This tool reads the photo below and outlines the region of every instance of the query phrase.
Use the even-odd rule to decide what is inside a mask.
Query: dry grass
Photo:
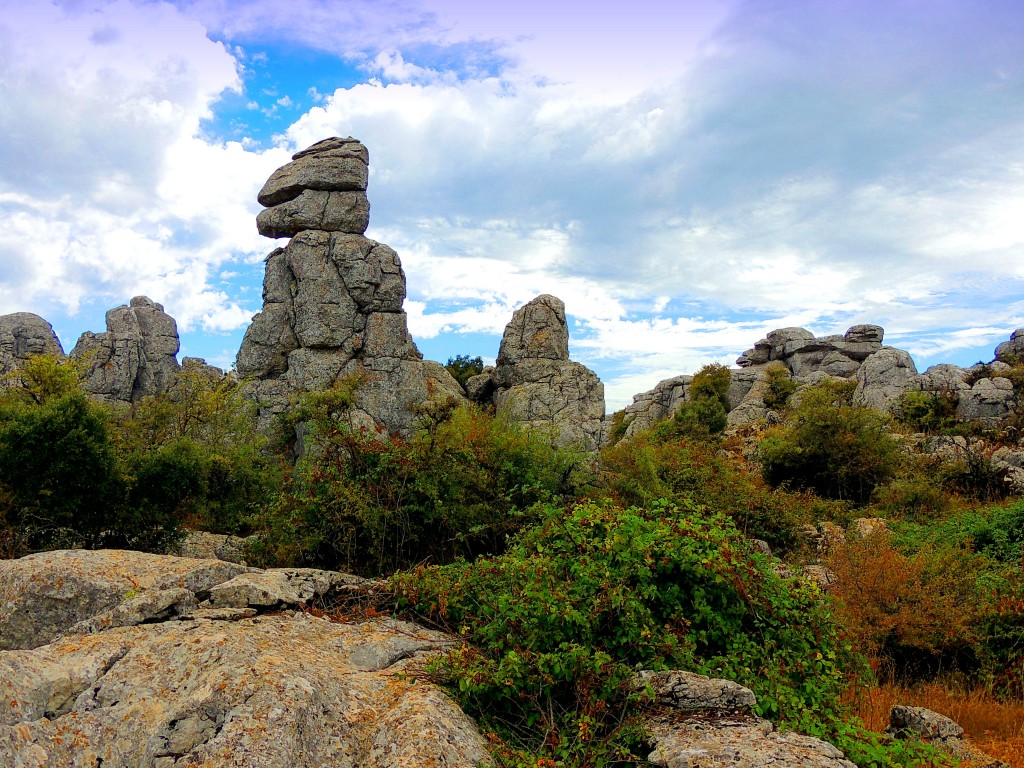
[[[963,727],[968,738],[987,754],[1007,762],[1013,768],[1024,768],[1024,702],[1000,703],[986,691],[976,690],[966,693],[934,683],[930,683],[907,688],[890,684],[862,691],[855,702],[855,712],[871,730],[882,731],[888,724],[888,713],[893,704],[903,704],[927,708],[951,718]]]

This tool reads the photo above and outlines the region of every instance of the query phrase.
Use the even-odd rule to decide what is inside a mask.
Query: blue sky
[[[991,359],[993,346],[1024,324],[1024,7],[1014,0],[874,0],[631,2],[494,3],[398,0],[193,0],[189,2],[0,0],[0,314],[31,310],[51,321],[68,351],[83,330],[102,331],[104,311],[142,293],[162,303],[179,322],[183,352],[230,367],[249,319],[260,307],[262,259],[276,244],[255,234],[256,193],[266,177],[295,151],[330,135],[354,135],[370,148],[371,236],[396,248],[407,272],[409,325],[423,353],[442,362],[460,352],[492,359],[512,310],[542,292],[561,296],[570,316],[573,356],[599,372],[613,409],[665,378],[713,361],[729,362],[772,328],[798,324],[823,335],[866,321],[885,326],[889,343],[911,350],[918,365]]]

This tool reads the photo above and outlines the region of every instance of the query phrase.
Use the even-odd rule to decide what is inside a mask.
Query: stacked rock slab
[[[247,391],[259,403],[261,424],[267,426],[275,414],[283,412],[297,393],[326,388],[347,377],[360,378],[353,418],[362,426],[407,434],[414,424],[413,405],[434,399],[463,398],[461,387],[440,364],[423,360],[408,331],[403,305],[406,292],[405,276],[399,258],[391,248],[364,237],[370,211],[367,199],[368,151],[353,138],[329,138],[293,156],[293,161],[274,172],[257,197],[266,208],[256,220],[260,233],[273,238],[291,236],[290,243],[267,256],[262,309],[247,330],[235,364],[239,375],[248,380]]]
[[[63,349],[50,324],[40,316],[26,311],[0,316],[0,375],[6,375],[20,368],[24,361],[30,357],[41,354],[52,354],[60,357],[64,356]]]
[[[179,367],[176,358],[179,348],[179,339],[175,320],[164,312],[163,306],[144,296],[133,298],[128,306],[122,305],[106,312],[106,332],[97,334],[90,332],[83,333],[70,356],[84,361],[87,367],[85,388],[100,400],[110,402],[133,403],[144,397],[166,392]]]
[[[470,380],[466,387],[476,394],[477,402],[493,403],[497,413],[506,413],[517,421],[542,429],[553,429],[553,443],[562,446],[574,445],[588,451],[597,450],[601,441],[605,407],[603,386],[596,374],[581,364],[569,360],[568,333],[564,303],[556,297],[546,294],[538,297],[514,312],[512,319],[504,331],[495,368]]]

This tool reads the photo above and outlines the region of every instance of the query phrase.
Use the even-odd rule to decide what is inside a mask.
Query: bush
[[[852,405],[853,382],[827,382],[803,391],[799,403],[791,412],[785,423],[765,437],[757,448],[765,480],[773,486],[785,485],[812,490],[827,498],[851,500],[859,504],[866,504],[876,486],[894,476],[900,456],[897,444],[888,433],[888,419],[874,410]]]
[[[470,378],[483,372],[484,364],[482,358],[479,356],[472,358],[468,355],[457,355],[453,358],[449,358],[445,366],[444,366],[462,387],[465,388],[467,382]]]
[[[601,454],[602,475],[599,487],[601,493],[610,495],[624,504],[643,506],[662,498],[678,504],[692,503],[707,509],[722,510],[731,517],[737,528],[749,537],[766,540],[775,551],[790,551],[797,545],[801,527],[817,519],[811,513],[811,500],[805,495],[770,489],[760,479],[750,474],[739,460],[719,452],[716,447],[705,442],[683,438],[659,439],[657,433],[648,432],[636,435],[630,441],[607,448]]]
[[[525,754],[565,761],[565,765],[593,765],[629,759],[635,733],[623,725],[623,713],[636,712],[635,686],[631,682],[636,669],[680,668],[732,679],[752,687],[759,696],[759,713],[794,726],[824,734],[836,720],[846,670],[857,669],[856,659],[839,640],[837,627],[815,587],[782,580],[723,516],[706,516],[688,508],[663,503],[625,509],[605,502],[549,509],[539,524],[518,534],[506,554],[500,557],[395,575],[391,582],[399,603],[411,613],[461,633],[472,645],[453,650],[438,666],[465,708]]]
[[[240,386],[229,379],[214,381],[191,369],[177,373],[167,393],[141,400],[112,423],[120,457],[130,477],[132,503],[157,506],[193,528],[222,533],[247,534],[252,516],[280,490],[282,480],[278,460],[269,452],[266,439],[257,431],[254,405],[243,396]]]
[[[885,677],[907,677],[903,682],[935,674],[939,669],[951,668],[969,672],[976,666],[976,638],[974,626],[986,601],[983,587],[984,561],[966,549],[939,545],[926,545],[910,555],[900,552],[886,534],[878,534],[852,541],[831,553],[827,565],[838,575],[832,594],[838,601],[838,613],[855,642],[876,664]]]
[[[699,370],[694,376],[686,392],[686,398],[672,418],[655,427],[663,438],[684,437],[707,440],[721,434],[727,425],[727,415],[729,408],[728,392],[731,380],[731,375],[728,368],[719,364],[710,364]]]
[[[937,392],[913,391],[902,394],[897,402],[896,413],[899,420],[917,432],[929,434],[941,434],[955,432],[957,425],[957,410],[959,398],[955,391],[944,390]]]
[[[876,487],[873,500],[888,515],[919,522],[939,519],[949,511],[952,505],[951,499],[942,487],[940,480],[923,467],[911,471],[883,486]]]
[[[507,535],[523,525],[528,510],[539,501],[559,499],[575,491],[582,458],[572,452],[552,447],[546,437],[505,419],[487,414],[475,407],[443,404],[421,411],[422,428],[409,439],[363,431],[329,415],[309,424],[311,449],[295,468],[278,505],[264,517],[264,562],[335,568],[363,574],[384,574],[424,561],[449,562],[457,557],[503,551]]]
[[[781,363],[773,363],[765,371],[766,386],[763,401],[766,407],[773,410],[781,410],[787,406],[791,397],[798,388],[797,382],[793,380],[787,367]]]
[[[158,550],[175,537],[176,520],[157,509],[134,509],[128,502],[126,480],[110,438],[105,411],[79,390],[75,365],[45,357],[29,359],[19,373],[25,388],[10,389],[0,401],[0,503],[4,507],[0,516],[8,531],[2,538],[15,550],[81,546],[89,548],[117,546]]]

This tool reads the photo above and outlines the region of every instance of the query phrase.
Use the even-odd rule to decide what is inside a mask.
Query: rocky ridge
[[[1024,329],[1014,332],[1010,342],[1005,342],[996,347],[996,359],[993,363],[965,368],[947,364],[933,366],[923,373],[918,372],[911,356],[905,350],[883,345],[884,329],[875,325],[855,325],[842,335],[816,337],[807,329],[790,327],[774,330],[738,357],[736,369],[731,369],[728,423],[732,426],[776,418],[764,399],[767,389],[767,373],[773,366],[782,370],[800,387],[818,384],[831,378],[855,381],[854,403],[889,413],[895,412],[902,394],[917,391],[955,396],[958,418],[988,426],[997,425],[1009,414],[1014,402],[1013,384],[1002,375],[1011,368],[1003,359],[1018,360],[1016,349],[1024,344]],[[687,399],[692,376],[682,375],[660,381],[652,390],[637,395],[624,411],[625,436],[629,437],[674,414]]]

